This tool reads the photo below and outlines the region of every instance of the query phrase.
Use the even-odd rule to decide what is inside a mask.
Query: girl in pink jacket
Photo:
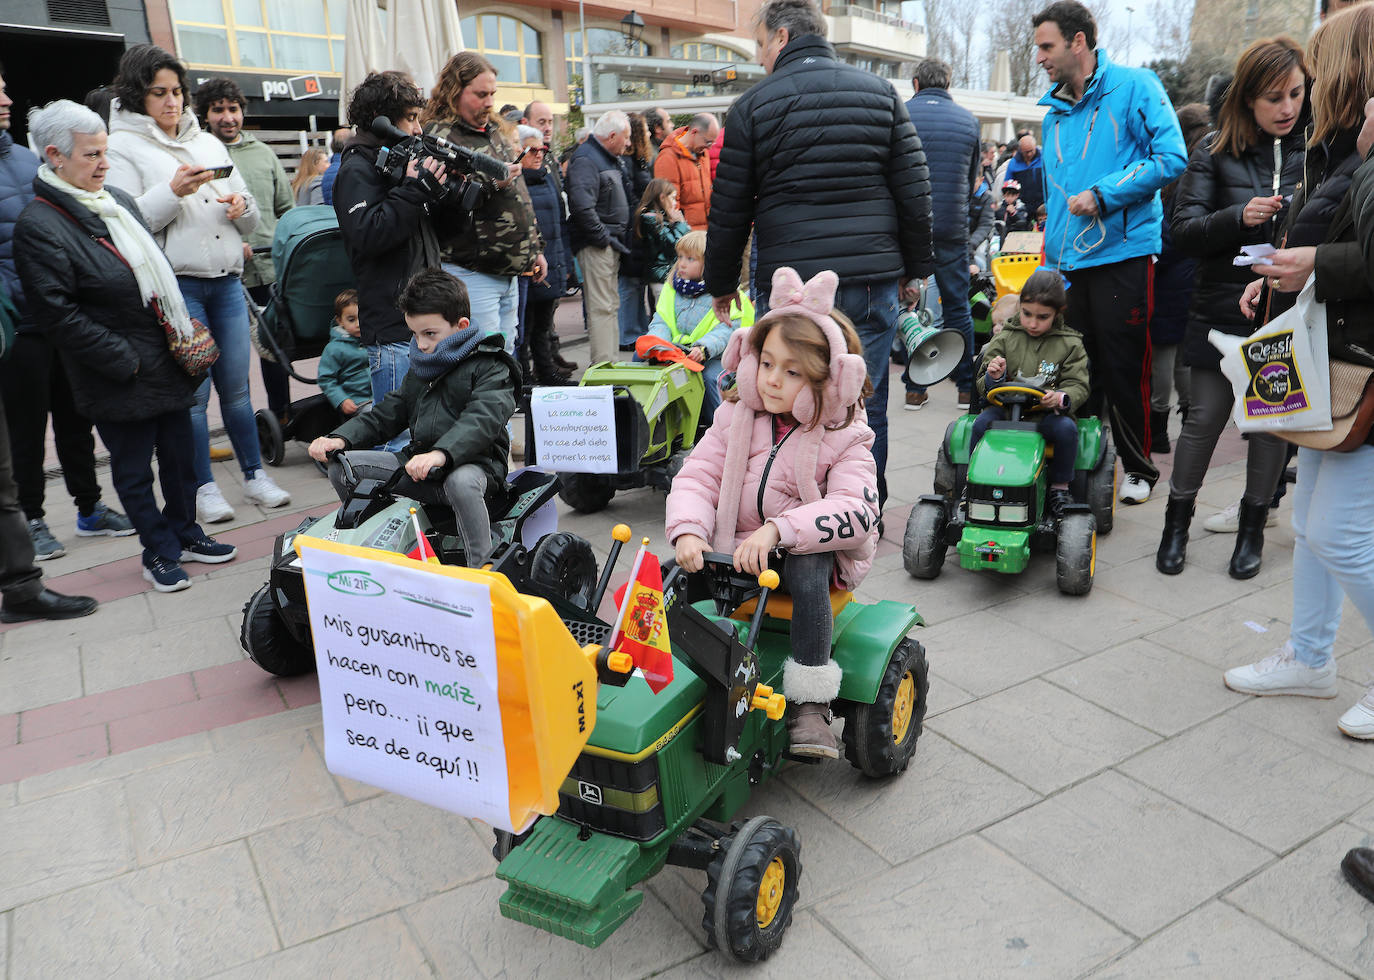
[[[701,569],[703,551],[733,553],[735,569],[757,575],[766,570],[773,551],[781,549],[782,588],[793,596],[792,655],[784,664],[783,692],[793,706],[789,714],[790,748],[795,754],[838,759],[838,745],[829,727],[829,704],[838,694],[842,672],[830,659],[833,618],[828,594],[833,583],[846,590],[855,587],[870,567],[877,545],[878,502],[873,441],[861,400],[871,393],[858,336],[832,305],[838,280],[834,272],[822,272],[804,285],[794,270],[780,267],[774,275],[770,311],[749,330],[735,331],[722,358],[725,369],[736,372],[736,385],[677,476],[667,499],[666,537],[675,547],[677,563],[690,572]]]

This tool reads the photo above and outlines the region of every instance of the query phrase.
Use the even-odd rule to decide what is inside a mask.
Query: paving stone
[[[331,772],[331,777],[346,803],[354,803],[382,795],[384,790]],[[320,723],[309,728],[309,736],[321,758],[325,758],[323,727]]]
[[[1350,824],[1339,823],[1226,895],[1224,899],[1309,950],[1314,951],[1361,978],[1374,976],[1374,930],[1370,930],[1370,903],[1345,882],[1340,871],[1340,862],[1350,847],[1374,845],[1374,838]]]
[[[888,780],[871,780],[843,762],[795,767],[782,776],[784,782],[848,832],[891,863],[899,863],[1029,805],[1039,799],[1034,792],[927,728],[919,740],[909,770]],[[817,846],[830,846],[822,839]]]
[[[1116,772],[1105,772],[983,830],[984,836],[1125,930],[1139,937],[1151,934],[1272,859],[1268,851]]]
[[[1245,586],[1237,595],[1258,591],[1282,584],[1290,588],[1292,568],[1293,537],[1285,516],[1279,527],[1265,529],[1262,566],[1255,576],[1243,582],[1232,580],[1233,586]],[[1236,535],[1208,532],[1204,529],[1199,537],[1190,543],[1187,555],[1187,569],[1197,567],[1218,575],[1229,577],[1227,569],[1235,546]],[[1201,527],[1202,520],[1195,518],[1195,526]]]
[[[1256,661],[1272,653],[1286,641],[1289,629],[1289,621],[1271,610],[1267,612],[1232,602],[1226,606],[1195,615],[1148,634],[1146,639],[1207,664],[1216,670],[1215,685],[1223,688],[1221,673],[1232,667]]]
[[[133,852],[122,791],[90,788],[43,800],[0,809],[0,909],[7,909],[121,873],[133,867]]]
[[[966,750],[986,760],[1040,793],[1049,793],[1110,766],[1159,740],[1154,734],[1038,678],[948,712],[930,721],[930,727]]]
[[[2,913],[0,917],[0,974],[7,977],[11,975],[9,971],[9,927],[10,913]]]
[[[942,574],[934,580],[918,580],[908,575],[898,555],[890,569],[874,569],[855,592],[863,600],[889,599],[912,603],[929,626],[933,627],[974,612],[985,611],[1003,603],[1025,596],[1027,592],[1019,578],[966,571],[957,567],[957,560],[948,556]]]
[[[939,714],[975,700],[975,696],[952,683],[932,671],[930,675],[930,686],[927,705],[927,718],[931,718]]]
[[[292,946],[491,874],[495,866],[490,856],[490,840],[480,838],[465,818],[402,797],[389,795],[265,830],[248,838],[283,943]]]
[[[126,785],[139,860],[141,865],[202,849],[338,806],[340,800],[321,760],[303,732],[297,731],[246,742],[204,758],[192,759],[128,778]]]
[[[319,704],[286,710],[268,716],[213,729],[209,734],[212,743],[217,750],[270,735],[291,731],[306,730],[320,725],[321,713]]]
[[[1190,914],[1109,965],[1089,975],[1096,980],[1128,980],[1132,978],[1192,978],[1201,976],[1260,977],[1301,977],[1307,980],[1335,980],[1346,975],[1251,917],[1221,902],[1212,902]]]
[[[264,978],[405,977],[425,977],[431,975],[424,956],[399,915],[393,914],[370,920],[313,941],[294,946],[224,972],[214,974],[215,980],[260,980]]]
[[[1095,653],[1158,630],[1172,621],[1174,616],[1119,596],[1107,590],[1093,592],[1088,596],[1067,596],[1049,590],[1038,594],[1035,602],[1006,604],[998,611],[1019,628],[1004,639],[1029,638],[1025,646],[1046,645],[1052,642],[1063,643],[1087,653]]]
[[[1046,675],[1046,679],[1143,727],[1162,734],[1171,735],[1236,705],[1234,695],[1218,682],[1217,672],[1207,665],[1146,640],[1136,640],[1068,665]]]
[[[1365,687],[1340,678],[1338,682],[1339,697],[1330,700],[1301,697],[1246,697],[1230,712],[1229,716],[1299,744],[1335,762],[1374,776],[1374,746],[1368,742],[1347,737],[1337,728],[1336,723],[1341,714],[1365,694]]]
[[[1090,910],[1070,898],[976,834],[951,843],[852,888],[818,906],[814,914],[883,973],[891,977],[912,976],[914,951],[925,950],[935,973],[949,977],[1005,976],[1059,978],[1079,975],[1130,945],[1130,938]]]
[[[15,785],[19,795],[26,802],[40,799],[98,783],[104,783],[187,759],[207,756],[213,751],[210,736],[204,732],[69,766],[25,779]]]
[[[722,980],[733,977],[772,978],[779,980],[794,980],[798,977],[814,977],[875,978],[881,976],[863,962],[858,955],[807,911],[799,911],[785,934],[782,946],[767,959],[756,964],[730,963],[716,950],[710,950],[676,967],[655,975],[660,980]]]
[[[195,977],[257,959],[279,948],[245,845],[241,842],[176,859],[19,907],[12,914],[11,975],[29,977]]]
[[[1111,569],[1094,582],[1094,596],[1102,588],[1135,602],[1175,616],[1187,616],[1223,605],[1231,600],[1257,590],[1253,584],[1229,578],[1224,566],[1216,572],[1199,561],[1189,561],[1179,576],[1165,576],[1157,570],[1153,553]]]
[[[0,655],[0,713],[14,713],[81,697],[83,693],[80,659],[77,647],[55,644],[49,647],[33,645],[23,647],[7,645]]]
[[[191,590],[173,594],[152,596],[150,603],[154,619],[159,628],[173,627],[223,616],[226,610],[241,610],[246,601],[263,585],[267,577],[266,563],[254,561],[250,567],[237,560],[230,564],[216,566],[203,577],[197,577]],[[199,571],[199,563],[187,563],[189,571]]]
[[[1331,761],[1309,749],[1225,714],[1209,721],[1120,765],[1123,772],[1278,853],[1285,852],[1374,797],[1374,778]]]
[[[221,620],[217,618],[211,621],[166,625],[141,634],[83,643],[81,651],[85,691],[92,694],[240,660],[243,654],[235,635],[221,628]]]
[[[446,977],[556,977],[560,980],[643,977],[682,963],[700,954],[705,946],[696,934],[689,934],[658,899],[648,893],[639,909],[600,947],[593,950],[500,915],[497,901],[507,885],[490,875],[477,882],[457,888],[407,908],[404,914],[438,973]]]
[[[124,636],[147,634],[155,625],[145,594],[141,593],[112,601],[103,601],[95,614],[75,619],[37,622],[23,624],[5,634],[5,655],[23,650],[54,651],[73,649],[84,643]]]
[[[1292,585],[1290,580],[1239,598],[1236,602],[1237,607],[1253,610],[1278,617],[1291,623],[1293,604]],[[1341,624],[1337,632],[1335,648],[1338,653],[1357,648],[1369,642],[1371,638],[1370,630],[1356,607],[1347,596],[1342,605]],[[1280,636],[1275,646],[1280,645],[1287,636]]]
[[[932,670],[974,695],[985,695],[1011,687],[1047,671],[1082,658],[1084,654],[1079,650],[1061,643],[1046,642],[1018,643],[1013,638],[1021,634],[1021,628],[996,609],[968,615],[933,626],[918,634],[925,647]],[[1002,611],[1011,609],[1010,605],[1003,605]]]

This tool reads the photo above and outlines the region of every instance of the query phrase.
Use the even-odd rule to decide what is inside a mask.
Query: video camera
[[[481,188],[472,179],[481,173],[496,181],[507,180],[509,165],[491,156],[458,145],[435,135],[412,136],[401,131],[386,116],[379,116],[371,123],[371,130],[384,143],[376,159],[376,168],[397,183],[403,179],[412,160],[422,163],[429,158],[440,160],[451,177],[447,193],[451,197],[461,201],[464,208],[471,211]],[[421,179],[428,172],[422,170]]]

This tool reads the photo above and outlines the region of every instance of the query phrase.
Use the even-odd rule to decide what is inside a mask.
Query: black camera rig
[[[451,198],[462,202],[464,209],[471,211],[482,188],[474,178],[483,174],[495,182],[507,180],[510,165],[489,155],[466,148],[434,135],[409,135],[400,130],[387,117],[379,116],[371,123],[371,130],[384,143],[376,159],[376,168],[397,183],[404,179],[412,159],[421,163],[419,178],[426,183],[437,182],[423,165],[426,159],[437,159],[445,168],[451,180],[442,192],[435,186],[436,194],[445,193]]]

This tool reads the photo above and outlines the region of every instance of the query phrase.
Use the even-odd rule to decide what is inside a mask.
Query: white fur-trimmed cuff
[[[797,703],[813,703],[828,704],[837,697],[842,677],[841,668],[833,660],[821,666],[804,666],[789,657],[784,663],[783,678],[783,692],[788,702]]]

